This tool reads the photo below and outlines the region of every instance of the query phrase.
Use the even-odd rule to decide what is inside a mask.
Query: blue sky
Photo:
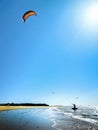
[[[97,5],[98,1],[91,0],[72,0],[68,1],[62,0],[55,1],[51,0],[47,1],[37,0],[26,0],[22,1],[18,0],[0,0],[0,7],[1,10],[0,15],[1,16],[0,23],[0,102],[33,102],[37,103],[40,102],[44,102],[50,104],[57,104],[70,105],[73,103],[84,105],[92,104],[97,105],[98,103],[98,40],[98,23],[97,19],[93,20],[93,16],[85,15],[88,10],[92,8],[91,5]],[[25,23],[22,22],[22,15],[29,10],[34,10],[37,14],[36,18],[35,16],[29,17]]]

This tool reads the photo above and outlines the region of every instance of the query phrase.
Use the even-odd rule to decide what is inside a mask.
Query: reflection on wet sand
[[[39,130],[37,129],[42,130],[54,130],[56,129],[51,127],[52,125],[52,123],[49,117],[48,109],[46,108],[34,108],[32,109],[24,109],[18,110],[2,111],[0,113],[0,130]]]

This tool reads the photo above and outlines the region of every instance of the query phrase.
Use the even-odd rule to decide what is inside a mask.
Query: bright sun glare
[[[84,9],[83,16],[83,22],[84,26],[88,28],[89,29],[96,29],[96,28],[98,25],[98,3],[94,3],[89,5]]]

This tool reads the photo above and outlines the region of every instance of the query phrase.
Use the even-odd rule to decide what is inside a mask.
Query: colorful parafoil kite
[[[37,16],[36,12],[34,11],[28,11],[25,13],[24,14],[22,18],[24,22],[25,22],[28,17],[33,15]]]

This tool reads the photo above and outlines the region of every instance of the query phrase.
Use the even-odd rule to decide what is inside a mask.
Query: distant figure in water
[[[75,104],[73,104],[73,108],[71,108],[75,111],[78,109]]]

